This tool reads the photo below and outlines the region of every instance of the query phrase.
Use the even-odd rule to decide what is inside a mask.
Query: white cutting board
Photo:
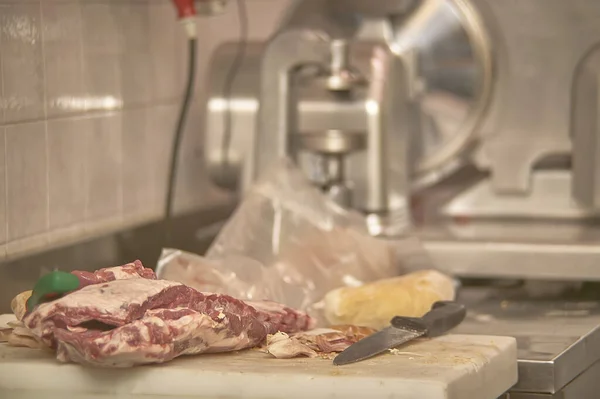
[[[163,365],[147,366],[128,369],[92,369],[73,364],[59,364],[51,354],[32,349],[11,347],[0,343],[0,398],[39,398],[38,394],[24,392],[33,389],[44,391],[44,398],[53,392],[66,391],[76,398],[127,397],[134,395],[192,396],[196,398],[300,399],[309,398],[380,399],[496,399],[517,382],[517,357],[515,338],[472,335],[448,335],[439,338],[419,340],[401,347],[402,354],[387,354],[361,362],[344,366],[333,366],[331,360],[302,358],[286,360],[276,359],[256,350],[216,355],[201,355],[176,359]]]

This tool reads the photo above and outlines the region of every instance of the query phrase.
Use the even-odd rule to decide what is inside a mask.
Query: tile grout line
[[[149,132],[152,125],[152,132],[150,135],[149,145],[151,156],[151,158],[157,159],[157,155],[155,154],[155,150],[157,139],[153,137],[154,127],[157,123],[158,117],[157,118],[158,111],[156,112],[148,112],[146,116],[147,122],[147,128]],[[164,5],[157,5],[154,10],[151,6],[148,10],[150,15],[149,22],[149,28],[150,32],[162,28],[163,17],[159,18],[158,15],[162,15],[162,12]],[[156,167],[152,165],[151,169],[150,189],[152,202],[151,207],[153,208],[160,209],[160,207],[154,205],[159,201],[159,194],[160,188],[158,182],[156,171]],[[149,44],[153,50],[152,63],[153,70],[152,75],[153,80],[158,81],[158,67],[155,54],[163,54],[157,50],[163,48],[152,42],[155,36],[151,36]],[[156,86],[154,88],[153,99],[158,97],[158,90]],[[163,36],[168,38],[168,35]]]
[[[8,140],[7,139],[7,128],[2,128],[3,133],[4,149],[4,173],[5,195],[5,215],[6,213],[5,220],[5,236],[6,234],[5,241],[5,256],[9,255],[8,254],[9,228],[9,219],[8,215],[9,201],[9,196],[8,185],[9,187],[8,178],[8,163],[7,156],[8,152],[7,145]]]
[[[124,221],[125,218],[125,211],[124,206],[125,202],[124,197],[125,193],[124,162],[124,147],[125,135],[127,133],[124,128],[124,123],[127,117],[124,112],[121,112],[118,119],[116,119],[120,126],[115,130],[119,132],[118,165],[119,170],[118,177],[119,180],[117,188],[118,194],[118,212],[117,217]],[[124,95],[123,72],[118,68],[114,71],[119,85],[119,94],[122,104],[124,101],[123,99]],[[119,31],[122,33],[117,36],[117,49],[124,49],[125,47],[124,38],[127,33],[124,31]],[[112,8],[112,18],[115,19],[117,24],[119,23],[117,15]],[[123,6],[126,7],[131,7],[130,3]]]
[[[46,173],[46,230],[47,234],[46,241],[50,242],[50,171],[50,156],[48,126],[48,94],[47,85],[46,60],[44,36],[44,21],[42,1],[39,1],[40,25],[40,43],[42,63],[43,99],[44,125]]]
[[[164,98],[159,101],[141,104],[141,103],[112,108],[104,108],[90,109],[79,112],[65,113],[61,115],[54,116],[50,116],[46,119],[49,121],[59,121],[71,119],[75,119],[89,117],[99,117],[110,116],[118,113],[143,109],[149,109],[157,107],[175,105],[180,104],[181,99],[173,97],[174,98]],[[0,123],[0,127],[11,127],[17,125],[40,122],[44,120],[43,118],[32,118],[4,123]],[[194,104],[198,104],[199,100],[194,100]]]
[[[3,244],[4,248],[4,257],[8,256],[9,226],[9,222],[8,211],[9,207],[8,202],[9,202],[8,181],[8,165],[7,156],[8,152],[7,147],[7,138],[6,127],[2,127],[4,151],[4,174],[3,178],[4,182],[5,200],[4,208],[5,218],[5,243]],[[0,80],[2,99],[5,100],[4,93],[4,63],[3,57],[0,57]],[[6,108],[5,104],[2,108],[2,122],[4,125],[6,118]],[[0,32],[0,53],[2,50],[2,32]]]
[[[79,37],[80,57],[81,70],[82,74],[81,77],[82,89],[86,96],[88,92],[87,88],[86,63],[85,59],[84,36],[84,14],[82,1],[77,1],[80,33]],[[86,157],[83,163],[84,185],[84,211],[82,224],[84,233],[88,231],[87,227],[89,215],[89,192],[88,188],[89,184],[89,180],[88,176],[89,170],[87,156]],[[89,141],[91,132],[84,132],[84,138],[82,141],[82,152],[87,155]],[[90,116],[92,125],[96,123],[95,117]]]
[[[77,8],[78,29],[79,33],[78,39],[79,55],[79,64],[81,73],[80,77],[81,91],[82,97],[86,97],[88,93],[87,88],[86,64],[84,42],[84,21],[82,0],[76,0],[74,3]],[[84,234],[87,232],[87,222],[89,210],[88,204],[89,198],[89,194],[87,189],[88,185],[88,164],[86,156],[83,163],[83,181],[84,185],[83,190],[83,219],[73,224],[75,225],[79,224]],[[78,148],[83,154],[87,154],[88,141],[90,137],[90,131],[80,132],[83,137],[81,141],[78,141]],[[79,118],[88,118],[88,122],[92,121],[89,126],[93,126],[96,116],[92,113],[86,111],[80,114]],[[65,120],[70,119],[67,113]]]

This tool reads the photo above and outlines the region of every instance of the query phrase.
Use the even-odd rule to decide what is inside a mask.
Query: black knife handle
[[[444,334],[457,326],[463,321],[466,316],[466,308],[462,305],[453,301],[438,301],[433,304],[431,310],[421,318],[394,317],[391,322],[392,326],[405,329],[424,330],[424,335],[428,337],[436,337]]]
[[[421,318],[422,322],[427,326],[427,336],[434,337],[441,335],[458,326],[463,321],[466,316],[466,309],[463,305],[453,301],[440,301],[433,304],[431,311],[429,312]]]

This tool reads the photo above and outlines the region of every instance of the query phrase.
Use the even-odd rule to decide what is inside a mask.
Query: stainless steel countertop
[[[556,299],[531,299],[518,289],[499,289],[483,288],[466,288],[461,291],[459,300],[467,305],[469,309],[467,319],[453,332],[468,334],[505,335],[517,338],[519,365],[519,382],[510,392],[553,394],[562,390],[577,377],[600,360],[600,300]],[[600,381],[600,373],[596,379]]]

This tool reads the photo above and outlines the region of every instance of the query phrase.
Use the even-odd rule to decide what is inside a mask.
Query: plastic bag
[[[364,216],[356,212],[343,209],[320,191],[290,161],[284,160],[250,189],[235,212],[218,235],[204,257],[172,249],[164,249],[157,270],[159,277],[181,282],[202,291],[225,293],[241,299],[253,300],[268,299],[308,312],[320,320],[319,303],[330,290],[343,286],[357,286],[367,282],[400,274],[403,270],[399,259],[417,259],[424,254],[418,241],[413,238],[390,240],[374,238],[368,234]],[[425,261],[424,267],[428,267],[427,258],[420,258]]]

